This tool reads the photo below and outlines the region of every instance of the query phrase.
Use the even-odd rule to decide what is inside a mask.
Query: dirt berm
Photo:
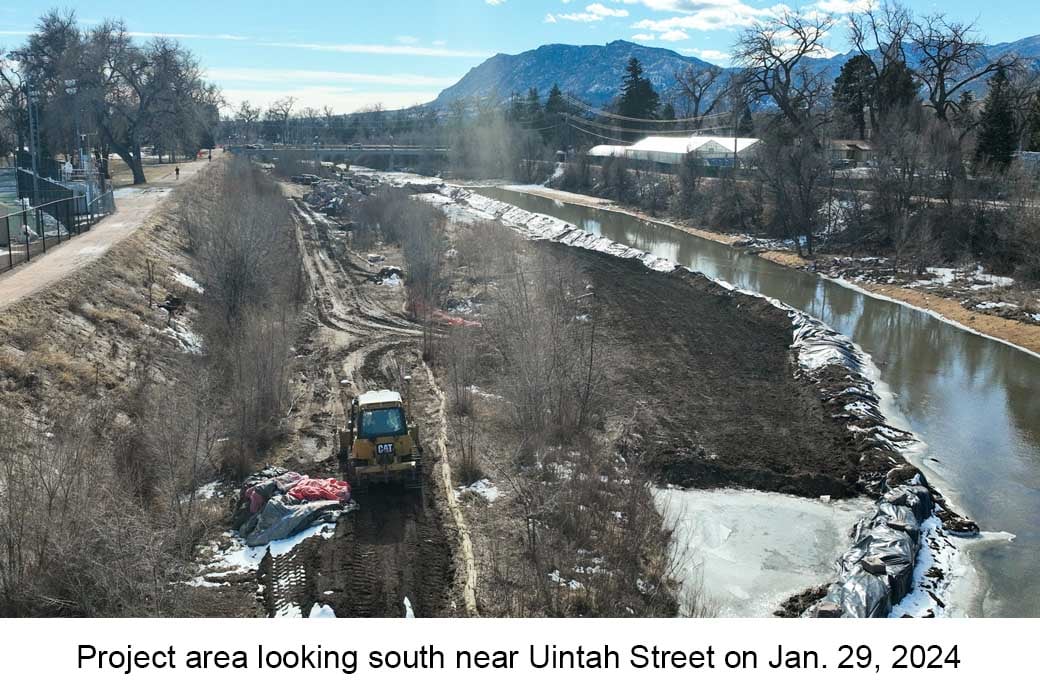
[[[552,243],[541,243],[548,252],[571,257],[592,282],[607,338],[623,356],[609,373],[610,390],[635,420],[647,461],[661,483],[702,488],[737,486],[797,495],[847,497],[861,493],[862,465],[849,431],[822,404],[816,386],[799,377],[792,346],[792,324],[785,312],[760,299],[731,292],[697,274],[681,269],[666,274],[652,270],[637,259],[624,259]]]

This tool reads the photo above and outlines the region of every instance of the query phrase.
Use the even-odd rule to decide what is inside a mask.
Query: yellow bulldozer
[[[401,484],[410,489],[422,489],[422,449],[419,443],[417,428],[409,427],[404,404],[399,392],[384,390],[363,393],[352,400],[348,415],[348,428],[340,433],[340,460],[345,478],[355,490],[363,490],[374,483]]]

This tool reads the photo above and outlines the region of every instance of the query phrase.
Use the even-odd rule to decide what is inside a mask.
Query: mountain
[[[443,91],[432,104],[442,110],[456,100],[495,95],[504,102],[515,92],[524,94],[532,87],[536,87],[544,98],[555,82],[563,91],[595,106],[606,105],[617,96],[628,59],[634,55],[643,65],[645,73],[660,93],[666,95],[675,88],[675,73],[688,67],[703,68],[711,65],[707,62],[666,49],[649,47],[625,41],[615,41],[605,45],[576,45],[551,44],[516,55],[497,54],[471,70],[459,82]],[[1040,34],[1013,42],[984,46],[983,51],[988,60],[1013,53],[1032,63],[1034,68],[1040,68]],[[831,79],[836,78],[842,66],[854,53],[810,60],[816,69],[823,71]],[[973,86],[978,91],[984,90],[985,85]]]
[[[675,85],[675,72],[692,65],[698,68],[708,67],[710,63],[669,50],[643,46],[625,41],[616,41],[605,45],[587,45],[583,46],[552,44],[516,55],[497,54],[472,70],[453,86],[444,90],[434,102],[435,107],[444,108],[456,100],[496,95],[504,101],[514,92],[525,94],[533,86],[545,97],[555,82],[565,92],[594,105],[600,106],[609,103],[617,95],[628,59],[634,56],[642,63],[645,73],[659,92],[666,92]]]

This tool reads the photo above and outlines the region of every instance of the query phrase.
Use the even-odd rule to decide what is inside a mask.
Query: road
[[[62,243],[56,248],[0,276],[0,312],[98,260],[112,247],[138,231],[167,196],[179,186],[190,180],[207,165],[209,161],[201,161],[182,164],[180,179],[164,178],[158,183],[117,189],[115,193],[117,212],[103,220],[89,231]]]

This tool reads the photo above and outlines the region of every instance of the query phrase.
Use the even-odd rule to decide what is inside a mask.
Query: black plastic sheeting
[[[922,541],[921,525],[934,514],[935,506],[931,491],[920,475],[909,483],[888,490],[879,502],[874,515],[861,521],[853,531],[854,544],[839,560],[839,575],[822,600],[807,611],[807,617],[887,618],[892,610],[912,589],[914,568]]]

